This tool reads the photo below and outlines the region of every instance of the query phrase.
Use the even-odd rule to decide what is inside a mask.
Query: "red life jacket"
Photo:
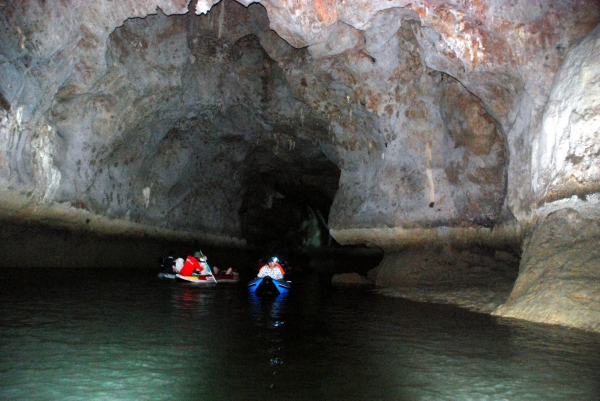
[[[185,261],[184,265],[179,273],[180,275],[187,276],[191,276],[193,272],[197,269],[197,270],[202,271],[203,269],[200,264],[198,260],[194,257],[192,256],[188,256]]]
[[[282,266],[278,263],[276,262],[275,264],[278,269],[280,270],[283,275],[285,275],[285,271]]]

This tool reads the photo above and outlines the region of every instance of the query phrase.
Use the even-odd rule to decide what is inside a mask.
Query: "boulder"
[[[345,285],[372,285],[373,283],[366,278],[367,277],[362,276],[357,273],[345,273],[343,274],[334,274],[332,278],[332,284]]]

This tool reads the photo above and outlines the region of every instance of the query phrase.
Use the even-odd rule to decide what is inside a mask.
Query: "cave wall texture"
[[[398,254],[408,248],[479,245],[523,248],[520,272],[513,294],[497,314],[600,330],[600,261],[599,206],[600,152],[600,6],[596,0],[467,0],[247,1],[178,0],[62,1],[0,1],[0,172],[2,217],[11,221],[43,221],[53,226],[133,235],[184,236],[229,245],[259,244],[270,239],[263,235],[274,223],[257,230],[265,211],[277,207],[299,225],[308,215],[317,217],[340,245],[365,244],[382,248],[387,256],[381,278],[404,260]],[[548,265],[558,247],[582,256]],[[554,291],[577,275],[576,290]],[[568,310],[582,310],[580,319],[565,319]],[[274,233],[301,242],[288,231]],[[543,275],[547,268],[560,273]]]

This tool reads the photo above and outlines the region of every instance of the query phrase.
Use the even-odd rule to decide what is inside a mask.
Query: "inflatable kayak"
[[[213,279],[213,275],[185,276],[177,273],[176,278],[181,280],[198,284],[214,284],[216,278],[216,283],[235,283],[239,282],[239,276],[232,274],[216,274]]]
[[[248,284],[248,288],[251,292],[268,293],[285,293],[289,291],[291,287],[291,283],[287,281],[283,280],[275,280],[268,276],[262,278],[258,278],[251,280]]]

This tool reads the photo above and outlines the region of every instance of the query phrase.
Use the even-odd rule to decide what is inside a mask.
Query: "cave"
[[[435,285],[453,289],[466,281],[492,287],[499,276],[508,287],[507,298],[487,311],[496,315],[598,331],[600,327],[598,283],[600,279],[600,133],[599,78],[600,8],[595,0],[539,2],[463,1],[410,1],[301,2],[229,0],[162,0],[77,3],[28,0],[3,3],[0,13],[0,134],[3,138],[0,161],[0,209],[3,267],[91,267],[154,266],[162,248],[208,249],[225,259],[232,249],[251,255],[279,252],[363,260],[361,273],[377,286],[397,294],[405,290],[431,291]],[[346,273],[357,267],[343,264]]]

